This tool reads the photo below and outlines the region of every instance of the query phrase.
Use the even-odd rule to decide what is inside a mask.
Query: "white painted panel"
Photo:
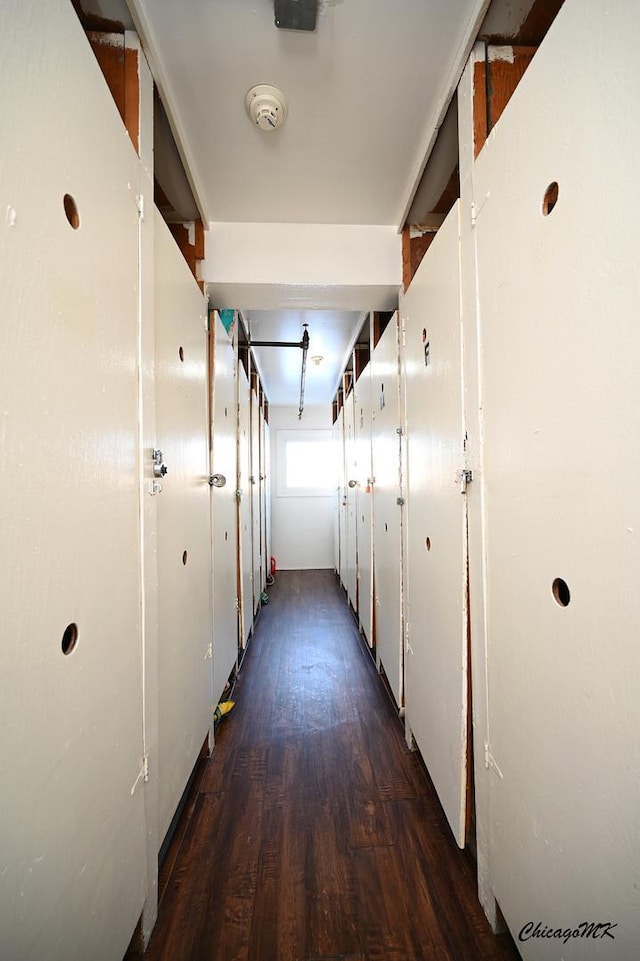
[[[346,521],[347,515],[347,506],[345,458],[345,415],[343,406],[339,413],[337,422],[338,432],[338,463],[339,477],[338,500],[338,531],[339,565],[338,571],[341,584],[346,590],[347,574],[347,525]]]
[[[400,306],[405,330],[405,372],[407,448],[407,522],[406,531],[407,649],[405,670],[407,723],[421,752],[457,842],[463,848],[465,841],[467,718],[466,504],[457,475],[464,465],[464,422],[462,406],[462,377],[460,289],[459,203],[454,206],[424,257]]]
[[[211,667],[208,651],[212,641],[210,499],[208,477],[207,416],[206,303],[160,213],[154,209],[155,252],[156,447],[162,451],[168,469],[158,499],[158,589],[159,839],[164,838],[209,729],[211,721]]]
[[[135,193],[139,164],[70,3],[55,0],[38,8],[7,0],[0,15],[4,49],[0,63],[0,118],[5,135],[0,152],[1,223],[0,228],[0,324],[2,331],[0,502],[0,618],[0,725],[2,732],[0,814],[0,957],[17,961],[45,958],[49,961],[113,961],[123,955],[144,903],[146,853],[142,779],[142,696],[137,364],[138,314],[138,225]],[[74,622],[79,630],[76,648],[66,656],[62,652],[63,632]],[[74,196],[80,220],[77,230],[66,220],[63,195]]]
[[[369,644],[373,643],[373,536],[372,487],[371,483],[372,471],[372,398],[371,365],[367,364],[356,383],[354,390],[355,433],[356,441],[356,478],[357,482],[356,495],[357,542],[358,613],[360,627]]]
[[[213,509],[213,578],[214,600],[213,680],[213,699],[216,704],[219,700],[238,657],[237,564],[238,555],[236,479],[237,475],[237,434],[238,426],[234,346],[218,315],[215,311],[210,319],[214,327],[214,355],[212,472],[222,474],[226,480],[224,487],[211,489]]]
[[[400,482],[400,428],[398,338],[397,315],[394,315],[373,351],[372,362],[373,441],[372,449],[374,484],[374,591],[377,656],[386,674],[397,704],[401,705],[403,697],[403,667],[401,625],[401,580],[402,558],[401,509],[397,502],[401,495]]]
[[[357,587],[357,515],[356,511],[357,481],[354,397],[353,389],[345,399],[344,406],[344,436],[346,515],[345,547],[346,551],[345,582],[348,599],[355,612],[358,606]]]
[[[237,488],[240,492],[238,511],[241,582],[242,633],[242,643],[246,645],[253,623],[253,567],[251,511],[250,456],[250,391],[248,378],[242,363],[238,364],[238,374],[239,433],[238,438],[238,483]]]
[[[259,450],[260,466],[259,485],[260,507],[260,544],[261,566],[261,590],[264,591],[266,586],[266,574],[268,570],[269,561],[267,556],[266,539],[266,510],[267,488],[267,475],[265,451],[265,430],[264,407],[261,406],[259,412]]]
[[[271,566],[272,546],[272,542],[271,529],[272,525],[271,510],[271,492],[272,484],[271,461],[271,434],[270,425],[266,420],[264,426],[265,488],[265,502],[264,506],[265,518],[266,560],[265,574],[270,573]]]
[[[638,571],[640,567],[640,508],[633,481],[640,472],[638,382],[640,283],[637,261],[640,188],[637,173],[640,66],[637,50],[640,8],[634,1],[617,4],[615,13],[593,0],[567,0],[476,165],[477,237],[481,323],[487,575],[489,721],[493,835],[491,857],[494,891],[515,936],[529,920],[565,929],[589,920],[615,922],[614,939],[571,940],[565,945],[532,937],[518,945],[525,959],[562,958],[625,961],[636,956],[640,937],[640,743]],[[568,607],[557,604],[551,589],[556,578],[563,578],[571,592]],[[559,183],[558,205],[544,217],[543,196],[552,181]]]
[[[252,385],[250,393],[250,406],[251,442],[250,446],[251,462],[250,484],[251,488],[252,532],[252,570],[253,592],[253,609],[255,614],[260,606],[260,596],[262,589],[262,569],[260,539],[261,531],[260,486],[259,478],[260,472],[260,427],[259,404],[256,387]]]

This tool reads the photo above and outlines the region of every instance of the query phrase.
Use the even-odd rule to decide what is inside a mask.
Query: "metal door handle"
[[[223,474],[215,473],[209,477],[209,485],[213,487],[219,488],[223,488],[226,484],[226,478]]]
[[[163,463],[163,454],[161,450],[157,449],[152,449],[153,465],[153,470],[155,478],[162,478],[167,474],[168,470],[167,466]]]
[[[351,479],[353,480],[349,480],[348,483],[349,488],[356,488],[354,487],[358,486],[358,482],[359,481]]]

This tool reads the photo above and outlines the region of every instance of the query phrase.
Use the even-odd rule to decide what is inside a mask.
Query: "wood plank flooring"
[[[458,851],[418,755],[407,750],[400,722],[362,643],[333,571],[278,572],[269,605],[263,609],[235,690],[236,709],[221,723],[214,751],[189,802],[172,848],[158,922],[145,956],[148,961],[438,961],[517,961],[519,955],[507,937],[494,937],[477,902],[474,868],[468,854]]]

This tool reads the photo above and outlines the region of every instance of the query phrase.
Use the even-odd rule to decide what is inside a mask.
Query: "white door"
[[[334,568],[338,577],[340,574],[340,521],[342,492],[341,487],[342,472],[341,468],[342,450],[342,438],[339,414],[332,426],[332,441],[335,447],[336,467],[336,484],[334,494],[334,519],[333,523],[334,543]]]
[[[259,477],[260,473],[260,428],[259,405],[257,387],[254,383],[250,393],[251,445],[251,472],[250,476],[252,523],[253,607],[254,615],[259,610],[262,589],[260,536],[261,536],[260,491]]]
[[[637,957],[640,934],[639,864],[640,760],[640,606],[638,599],[640,508],[636,485],[640,470],[638,210],[640,199],[637,159],[640,142],[640,61],[637,50],[640,5],[621,3],[615,17],[605,15],[600,3],[567,1],[476,165],[476,197],[488,198],[479,211],[476,228],[480,299],[486,529],[489,726],[488,762],[492,772],[492,870],[495,892],[504,913],[526,959],[556,957],[624,960]],[[576,928],[580,922],[614,922],[611,933],[566,943],[538,939],[526,925],[539,920],[549,928]],[[593,198],[600,198],[595,226]]]
[[[464,422],[462,404],[459,208],[456,203],[424,257],[400,306],[405,330],[405,366],[407,457],[406,593],[407,631],[405,674],[407,723],[421,752],[457,842],[463,848],[465,841],[467,730],[467,620],[466,505],[459,474],[464,465]]]
[[[206,314],[206,302],[159,212],[154,210],[155,274],[156,445],[169,472],[160,481],[162,489],[158,495],[158,613],[159,837],[161,841],[170,824],[211,723],[211,667],[209,653],[212,640],[210,510],[208,476]]]
[[[238,509],[241,592],[240,602],[242,615],[242,642],[245,647],[253,625],[253,576],[251,496],[250,469],[250,397],[249,382],[243,364],[239,363],[238,372],[239,435],[238,440]]]
[[[355,612],[358,608],[357,585],[357,515],[356,510],[357,488],[357,474],[355,428],[354,395],[353,391],[345,398],[344,413],[344,438],[346,508],[345,512],[346,526],[345,538],[346,560],[345,570],[346,580],[346,588],[349,601]]]
[[[44,957],[51,961],[109,960],[122,957],[143,907],[146,886],[143,760],[137,362],[138,316],[138,216],[135,193],[138,163],[71,5],[53,0],[34,18],[31,6],[11,1],[2,6],[3,33],[12,41],[3,45],[1,115],[3,128],[16,136],[3,139],[0,319],[2,333],[0,501],[0,622],[0,727],[2,731],[0,813],[0,955],[13,961]]]
[[[342,586],[346,588],[347,578],[347,525],[346,521],[347,513],[347,505],[345,461],[344,425],[345,421],[344,406],[340,411],[336,422],[338,450],[337,457],[339,474],[338,501],[337,507],[338,513],[338,540],[339,578]]]
[[[212,330],[210,337],[214,342],[213,411],[213,432],[211,465],[214,484],[211,488],[213,519],[213,578],[214,600],[213,688],[214,705],[218,703],[230,674],[237,662],[238,649],[237,568],[237,502],[236,495],[237,463],[237,418],[234,350],[232,342],[218,315],[215,311],[211,318]]]
[[[372,624],[373,614],[373,586],[372,487],[371,483],[372,471],[372,418],[371,365],[367,364],[355,385],[354,397],[356,450],[356,515],[358,558],[357,568],[358,588],[358,611],[360,627],[369,644],[373,642]]]
[[[259,410],[259,432],[260,448],[259,452],[260,462],[259,488],[260,498],[260,541],[261,563],[261,591],[266,588],[266,574],[269,569],[269,559],[267,555],[266,536],[267,512],[266,508],[267,502],[267,478],[265,433],[264,400]]]
[[[399,396],[398,341],[397,315],[394,315],[373,351],[372,362],[373,442],[372,448],[374,484],[374,576],[375,630],[377,657],[383,668],[398,706],[403,703],[403,672],[401,602],[402,539],[401,535],[400,474],[401,436],[398,432],[401,427]]]
[[[270,572],[272,551],[271,546],[271,492],[272,488],[271,467],[271,433],[269,423],[265,420],[264,428],[265,440],[265,538],[266,560],[265,575]]]

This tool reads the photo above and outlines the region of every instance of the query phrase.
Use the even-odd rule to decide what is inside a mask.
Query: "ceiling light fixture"
[[[322,362],[324,358],[323,355],[315,355],[311,357],[311,359],[316,366],[319,366],[321,362]]]
[[[281,126],[287,116],[287,103],[283,93],[277,88],[268,84],[257,84],[247,92],[245,99],[245,108],[252,122],[260,129],[264,131],[274,130]]]

